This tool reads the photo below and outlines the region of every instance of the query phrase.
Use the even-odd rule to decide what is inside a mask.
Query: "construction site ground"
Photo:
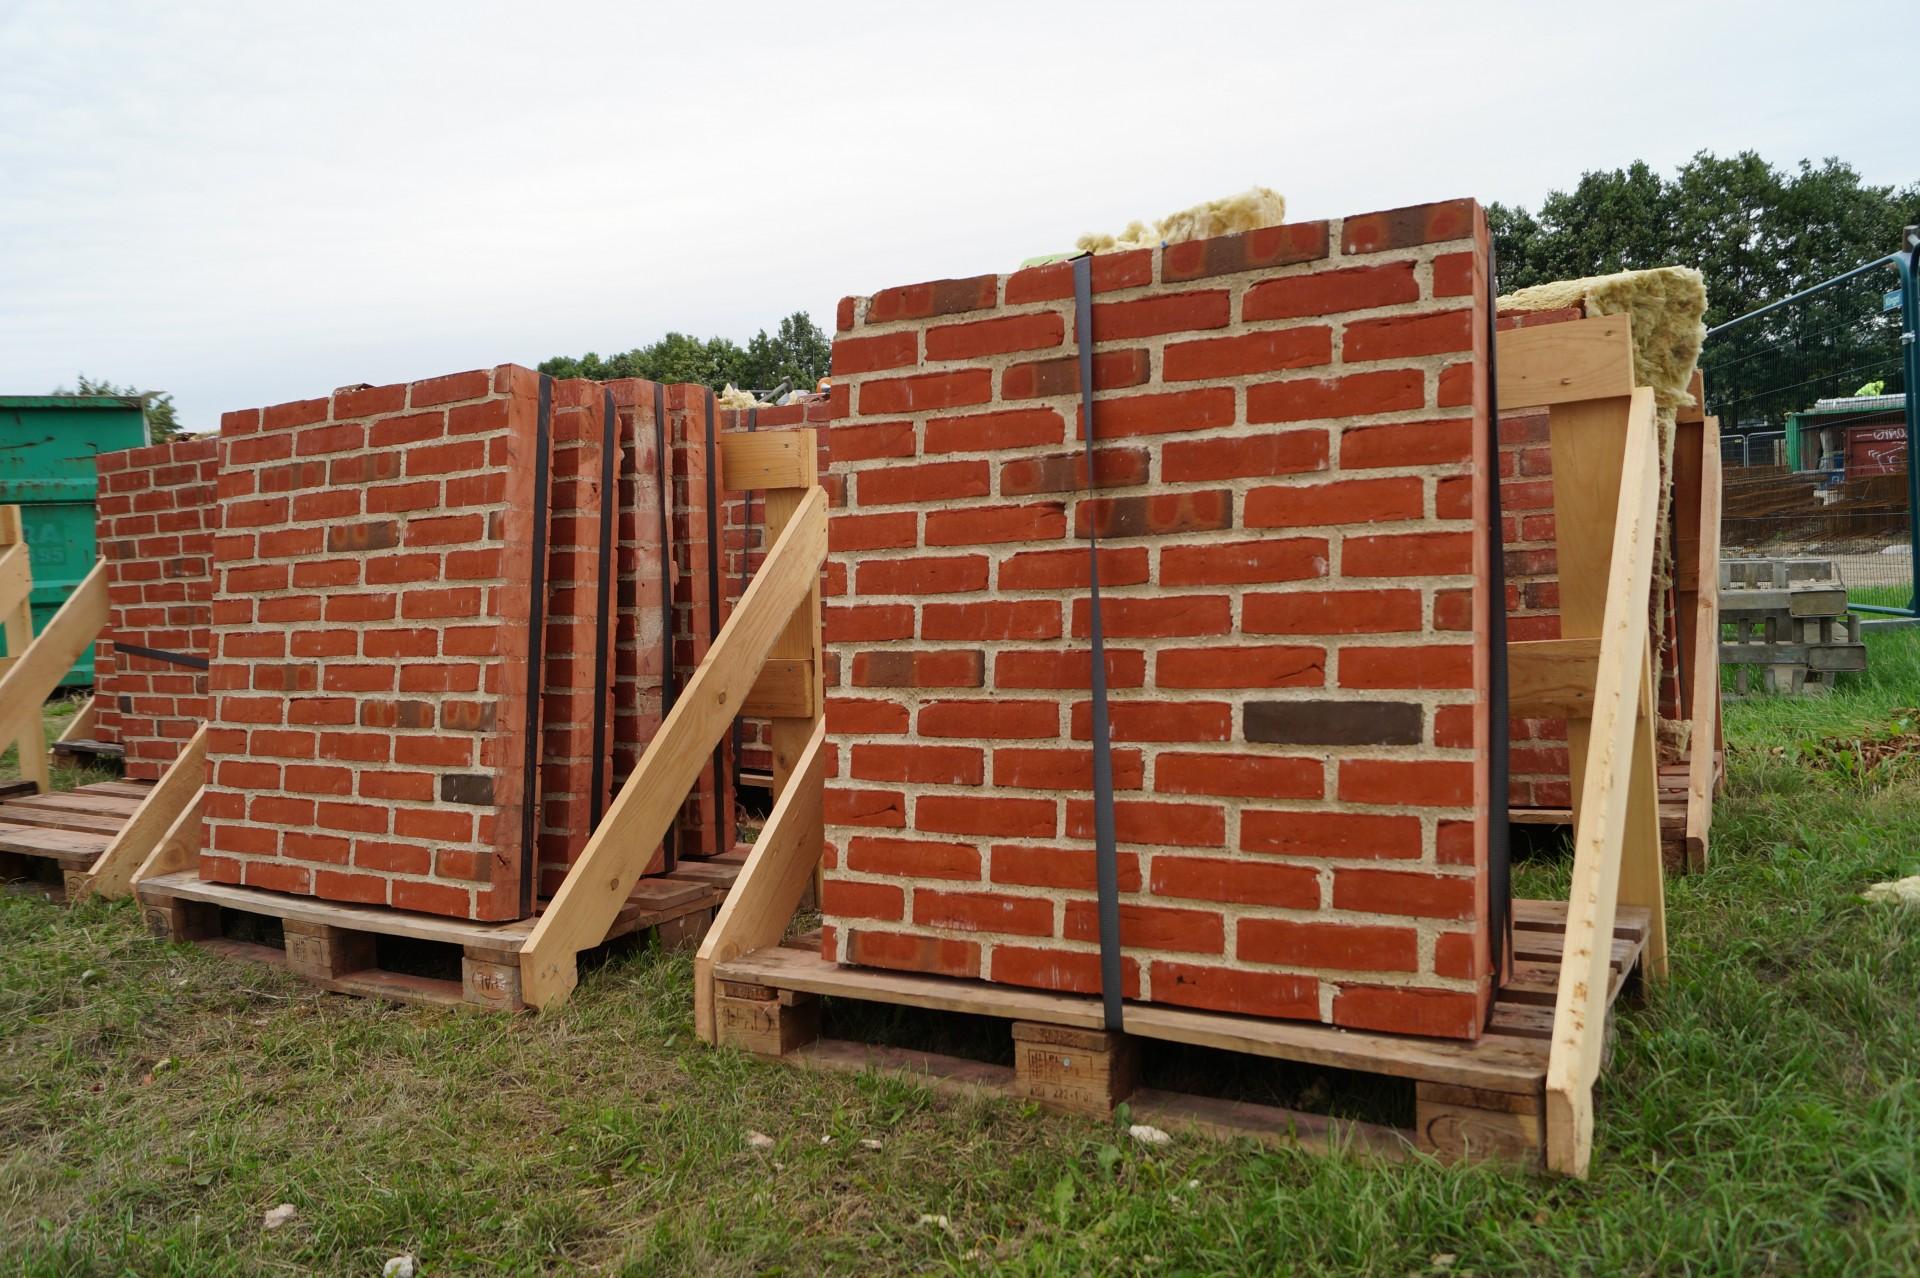
[[[1710,869],[1669,883],[1672,984],[1621,1006],[1612,1062],[1602,1076],[1591,1181],[1550,1181],[1504,1167],[1320,1156],[1179,1132],[1164,1146],[1133,1139],[1124,1110],[1114,1122],[1052,1115],[1011,1101],[956,1098],[901,1078],[811,1073],[700,1045],[692,1031],[690,959],[643,948],[611,956],[556,1013],[502,1018],[329,995],[287,973],[152,939],[131,902],[59,906],[31,893],[0,893],[0,1250],[17,1274],[379,1272],[387,1258],[411,1253],[424,1273],[1350,1272],[1387,1275],[1683,1272],[1909,1274],[1920,1240],[1920,911],[1862,901],[1867,885],[1920,871],[1920,765],[1908,754],[1859,750],[1860,767],[1835,767],[1850,742],[1906,731],[1920,692],[1920,631],[1871,634],[1870,670],[1822,700],[1760,699],[1727,708],[1728,774]],[[1298,1108],[1373,1101],[1312,1072],[1234,1063],[1231,1088]],[[1516,868],[1517,895],[1564,893],[1564,855],[1549,847]],[[967,1028],[942,1026],[943,1041],[907,1045],[961,1052]],[[1218,1075],[1218,1058],[1188,1058],[1163,1068]],[[272,1230],[263,1218],[284,1203],[294,1214]],[[67,769],[65,789],[105,775]],[[865,1025],[873,1038],[911,1026]]]

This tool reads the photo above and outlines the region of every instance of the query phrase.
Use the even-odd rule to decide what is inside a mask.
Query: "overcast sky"
[[[1511,3],[945,3],[808,4],[146,3],[0,0],[0,393],[42,393],[85,374],[174,392],[187,426],[210,429],[221,411],[561,353],[622,351],[673,329],[742,339],[800,308],[830,328],[837,298],[922,279],[1012,269],[1022,258],[1259,182],[1284,192],[1293,218],[1317,218],[1462,195],[1530,204],[1589,170],[1644,159],[1667,171],[1697,150],[1755,149],[1777,163],[1837,154],[1878,183],[1920,178],[1920,135],[1900,124],[1899,62],[1913,14],[1906,4]]]

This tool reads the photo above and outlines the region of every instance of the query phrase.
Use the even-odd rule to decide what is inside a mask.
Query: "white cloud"
[[[121,5],[0,2],[0,390],[37,393],[85,373],[174,390],[189,424],[213,425],[220,411],[318,394],[346,382],[396,380],[564,352],[625,349],[671,328],[744,337],[798,308],[828,323],[838,296],[941,275],[999,270],[1099,229],[1262,182],[1282,189],[1299,217],[1332,215],[1464,194],[1530,203],[1589,169],[1643,158],[1666,169],[1698,149],[1756,149],[1777,162],[1838,153],[1878,181],[1912,180],[1920,154],[1894,121],[1884,76],[1862,63],[1862,34],[1893,27],[1897,5],[1161,4],[516,5],[472,3]]]

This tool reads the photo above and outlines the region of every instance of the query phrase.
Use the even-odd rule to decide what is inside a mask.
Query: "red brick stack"
[[[686,384],[667,387],[668,436],[673,453],[672,541],[675,559],[673,657],[676,684],[683,687],[705,655],[730,612],[732,598],[723,581],[718,547],[720,543],[719,411],[711,389]],[[690,793],[678,825],[679,856],[710,856],[730,852],[734,844],[736,777],[730,738],[723,737]]]
[[[552,391],[550,517],[547,545],[544,663],[546,673],[541,722],[540,863],[539,887],[543,894],[557,890],[600,819],[609,797],[614,731],[615,652],[615,502],[619,496],[619,420],[612,392],[591,380],[555,381]]]
[[[483,920],[518,919],[531,909],[548,486],[549,387],[527,370],[507,366],[403,385],[342,389],[333,396],[224,415],[212,681],[216,700],[209,733],[202,878]]]
[[[127,778],[157,781],[206,717],[212,541],[218,518],[215,496],[218,444],[212,438],[189,438],[99,456],[96,540],[107,565],[109,612],[106,634],[96,648],[95,687],[99,712],[94,739],[123,745]]]
[[[1486,702],[1489,540],[1484,513],[1496,467],[1487,435],[1486,229],[1479,207],[1460,201],[1103,256],[1093,260],[1098,496],[1082,463],[1070,264],[898,288],[841,304],[834,392],[850,396],[830,449],[846,498],[832,518],[827,637],[839,674],[827,713],[838,773],[829,786],[825,952],[842,961],[1089,994],[1098,988],[1088,686],[1088,531],[1099,532],[1114,746],[1127,996],[1155,1002],[1372,1029],[1474,1037],[1484,1022],[1491,987]]]

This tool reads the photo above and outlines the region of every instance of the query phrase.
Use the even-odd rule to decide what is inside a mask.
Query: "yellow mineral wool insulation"
[[[1660,407],[1670,410],[1692,403],[1688,389],[1705,337],[1703,315],[1707,301],[1703,275],[1697,269],[1671,266],[1532,286],[1497,299],[1499,311],[1545,311],[1580,305],[1587,315],[1629,315],[1635,352],[1636,383],[1653,389]]]
[[[722,409],[749,409],[762,406],[760,402],[751,392],[737,388],[731,383],[727,383],[717,398],[717,406]]]
[[[1129,250],[1243,232],[1280,224],[1285,220],[1285,199],[1270,188],[1256,186],[1240,194],[1210,201],[1169,215],[1149,227],[1136,219],[1117,236],[1098,233],[1083,234],[1075,243],[1080,250],[1096,253]]]
[[[1656,525],[1654,615],[1659,642],[1655,658],[1663,658],[1673,637],[1664,633],[1662,596],[1674,578],[1670,525],[1672,506],[1677,409],[1693,403],[1689,388],[1705,338],[1706,293],[1703,274],[1695,268],[1671,266],[1535,285],[1498,298],[1497,311],[1549,311],[1578,306],[1587,316],[1626,315],[1630,318],[1636,383],[1654,390],[1661,484]],[[1686,752],[1690,730],[1670,727],[1663,721],[1658,734],[1662,757],[1672,761]]]

